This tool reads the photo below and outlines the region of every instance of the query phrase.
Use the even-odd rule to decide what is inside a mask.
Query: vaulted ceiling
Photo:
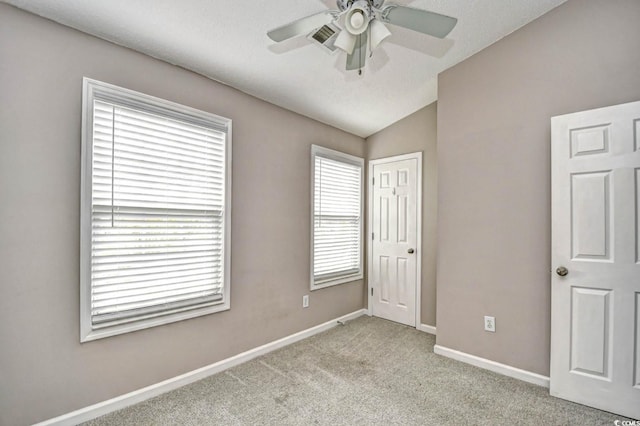
[[[259,2],[246,0],[90,0],[1,0],[18,7],[74,28],[189,69],[267,101],[360,136],[366,137],[429,104],[437,99],[437,74],[458,63],[567,0],[395,0],[394,3],[429,10],[458,18],[458,24],[446,39],[442,40],[390,25],[391,34],[368,60],[361,76],[355,71],[345,71],[345,53],[330,54],[315,42],[302,36],[275,45],[266,35],[267,31],[308,15],[336,8],[334,0],[280,0]]]

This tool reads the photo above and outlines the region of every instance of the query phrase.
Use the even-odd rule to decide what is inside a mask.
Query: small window
[[[312,220],[313,224],[311,248],[311,290],[361,279],[363,275],[362,258],[362,204],[363,159],[314,145],[312,149]]]
[[[217,116],[139,93],[85,78],[83,88],[81,227],[81,341],[87,341],[224,310],[229,308],[229,266],[231,121]]]

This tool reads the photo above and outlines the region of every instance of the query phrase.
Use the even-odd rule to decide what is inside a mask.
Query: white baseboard
[[[209,365],[158,383],[57,417],[41,422],[34,426],[45,426],[53,425],[60,426],[75,425],[124,408],[205,378],[273,351],[337,326],[339,322],[343,322],[355,319],[367,313],[366,308],[354,312],[261,346]]]
[[[416,328],[417,330],[425,332],[429,334],[436,335],[436,328],[437,327],[424,324],[419,324]]]
[[[540,375],[532,372],[516,368],[511,366],[486,359],[462,352],[438,345],[434,346],[434,353],[481,368],[537,385],[549,388],[549,377]]]

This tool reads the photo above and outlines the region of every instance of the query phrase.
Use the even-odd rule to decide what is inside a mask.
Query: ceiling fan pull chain
[[[358,56],[359,66],[358,73],[360,77],[362,74],[362,56],[363,56],[361,51],[360,50]],[[366,45],[364,46],[362,45],[361,40],[362,34],[361,34],[357,37],[359,37],[358,44],[362,50],[363,46],[366,50]]]

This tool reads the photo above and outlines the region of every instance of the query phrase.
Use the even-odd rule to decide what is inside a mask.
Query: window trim
[[[313,144],[311,148],[310,201],[310,289],[311,291],[359,280],[364,279],[364,190],[365,179],[364,172],[364,158],[359,157]],[[360,185],[360,236],[359,267],[358,272],[350,275],[331,279],[327,279],[316,284],[314,278],[314,245],[315,197],[315,156],[319,156],[337,161],[354,165],[360,167],[361,184]]]
[[[82,109],[81,160],[80,238],[80,341],[85,342],[205,315],[230,309],[231,226],[232,150],[232,120],[173,102],[85,77],[83,77]],[[223,281],[223,297],[221,302],[214,305],[165,315],[128,323],[97,329],[92,329],[91,304],[91,239],[92,235],[91,220],[92,186],[93,128],[93,101],[97,98],[153,113],[157,113],[194,124],[217,129],[226,133],[225,160],[225,191],[223,253],[224,276]]]

